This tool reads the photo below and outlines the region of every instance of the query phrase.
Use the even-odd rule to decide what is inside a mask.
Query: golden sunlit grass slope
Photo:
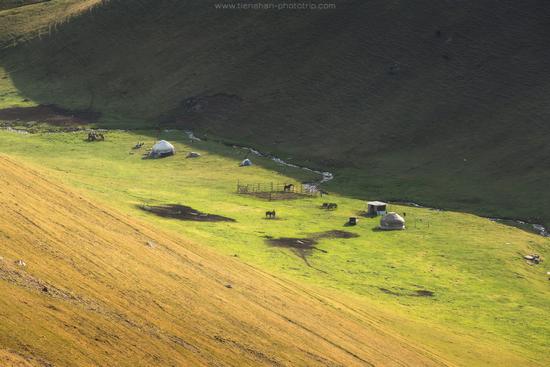
[[[0,1],[0,9],[2,21],[0,24],[0,40],[7,45],[13,45],[19,42],[47,35],[58,26],[64,23],[69,19],[91,9],[104,1],[100,0],[55,0],[43,1],[35,0],[23,1],[9,0],[4,3]]]
[[[121,214],[103,208],[3,155],[0,159],[0,257],[0,352],[0,361],[9,365],[26,365],[22,357],[34,364],[114,366],[251,365],[320,365],[341,366],[364,365],[446,365],[444,361],[427,351],[379,329],[373,320],[311,290],[261,272],[234,259],[225,257],[152,228]],[[27,266],[15,264],[21,258]]]
[[[16,354],[1,350],[0,351],[0,365],[3,366],[26,367],[29,367],[34,365],[28,361],[20,356],[16,355]]]

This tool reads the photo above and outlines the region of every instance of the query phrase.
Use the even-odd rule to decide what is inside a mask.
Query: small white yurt
[[[389,212],[381,218],[380,225],[380,229],[385,230],[404,230],[405,228],[405,219],[398,214],[394,212]]]
[[[243,160],[240,164],[241,168],[243,166],[252,166],[252,163],[250,159],[247,158]]]
[[[155,144],[152,148],[150,155],[154,158],[158,158],[163,157],[170,156],[175,154],[175,149],[173,145],[167,141],[163,140],[161,140]]]

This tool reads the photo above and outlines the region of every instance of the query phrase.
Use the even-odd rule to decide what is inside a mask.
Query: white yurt
[[[385,230],[404,230],[405,228],[405,219],[398,214],[394,212],[389,212],[381,218],[380,225],[380,229]]]
[[[161,140],[155,144],[152,148],[150,155],[155,158],[170,156],[175,154],[175,149],[173,145],[167,141],[163,140]]]
[[[247,158],[248,159],[244,159],[240,164],[241,168],[243,166],[252,166],[252,164],[251,160]]]

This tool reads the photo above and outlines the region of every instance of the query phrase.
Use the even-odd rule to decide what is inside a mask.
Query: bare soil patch
[[[343,239],[356,238],[360,236],[358,234],[347,231],[339,230],[328,230],[330,231],[321,232],[314,235],[313,237],[318,238],[341,238]]]
[[[378,289],[384,293],[395,296],[399,296],[420,297],[432,297],[436,294],[432,291],[426,290],[420,289],[422,290],[406,291],[407,290],[400,291],[396,291],[381,287]]]
[[[304,250],[309,249],[313,249],[318,242],[314,240],[309,238],[297,238],[284,237],[280,238],[274,238],[268,239],[268,243],[274,246],[280,247],[300,249]]]
[[[312,266],[308,262],[307,258],[313,250],[316,250],[327,254],[327,251],[316,247],[319,239],[330,238],[351,238],[358,237],[358,235],[350,232],[339,230],[331,230],[314,234],[306,238],[294,238],[288,237],[274,238],[270,236],[266,236],[266,242],[271,246],[291,249],[296,255],[303,259],[308,266]]]
[[[423,297],[432,297],[434,296],[434,292],[427,290],[415,290],[416,296]]]
[[[318,250],[326,253],[326,251],[317,249],[315,246],[318,242],[316,240],[309,238],[297,238],[284,237],[280,238],[268,238],[266,241],[268,244],[274,247],[279,247],[291,249],[298,257],[302,258],[307,265],[311,266],[307,259],[313,250]]]
[[[10,121],[31,122],[45,122],[57,126],[71,126],[94,123],[98,120],[101,115],[100,113],[92,111],[73,111],[64,109],[54,105],[38,105],[40,106],[26,107],[17,107],[2,109],[0,111],[0,120]]]
[[[140,209],[157,215],[162,217],[178,219],[188,221],[217,222],[235,222],[235,219],[214,214],[204,213],[190,207],[176,204],[168,204],[170,205],[156,206],[151,206],[143,205],[139,206]]]

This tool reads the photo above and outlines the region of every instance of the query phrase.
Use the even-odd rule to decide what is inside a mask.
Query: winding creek
[[[320,190],[320,185],[328,182],[334,179],[334,174],[330,172],[326,171],[317,170],[307,167],[291,163],[273,155],[264,153],[253,148],[239,145],[231,145],[235,149],[239,149],[244,150],[256,156],[269,159],[280,165],[303,170],[318,175],[319,179],[313,182],[303,183],[309,187],[309,190]],[[550,230],[540,224],[527,222],[519,219],[489,217],[488,219],[494,222],[510,225],[532,232],[544,237],[550,237]],[[443,209],[430,207],[409,201],[394,201],[395,204],[401,204],[421,208],[436,210],[445,210]],[[30,134],[25,130],[8,127],[0,127],[0,130],[22,134]],[[199,142],[203,140],[199,138],[192,131],[184,130],[183,131],[191,141]],[[165,132],[171,132],[179,130],[165,130]],[[224,144],[223,140],[217,142]],[[84,131],[90,129],[81,129]],[[125,131],[123,130],[115,130],[118,131]],[[74,133],[75,131],[70,131]]]
[[[272,155],[261,152],[253,148],[239,145],[231,145],[235,149],[242,149],[256,156],[269,159],[281,165],[298,169],[301,169],[319,175],[320,179],[314,182],[304,184],[310,186],[311,190],[320,190],[319,185],[330,181],[334,179],[334,174],[330,172],[317,170],[308,167],[302,166],[287,162],[282,159]],[[494,222],[500,223],[517,227],[537,234],[544,237],[550,237],[550,233],[549,230],[540,224],[526,222],[518,219],[502,218],[489,217],[488,219]],[[408,201],[398,202],[394,201],[395,204],[401,204],[419,208],[423,208],[433,210],[445,210],[443,209],[430,207],[419,204],[415,202]],[[195,136],[192,131],[187,130],[183,132],[193,141],[201,141],[201,139]]]
[[[271,159],[273,161],[281,165],[285,166],[299,169],[314,173],[320,176],[320,179],[314,182],[308,184],[313,186],[314,185],[316,186],[330,181],[334,179],[334,174],[330,172],[326,171],[321,171],[312,169],[308,167],[302,166],[287,162],[282,159],[275,156],[269,154],[263,153],[253,148],[244,146],[236,145],[231,146],[236,149],[241,149],[247,151],[252,154],[259,157]],[[195,136],[193,132],[188,130],[183,131],[191,141],[201,141],[201,139]]]

